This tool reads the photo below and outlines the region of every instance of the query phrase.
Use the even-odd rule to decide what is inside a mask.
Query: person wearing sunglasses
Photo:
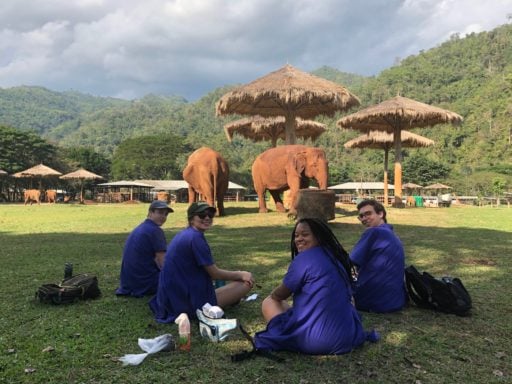
[[[154,200],[150,205],[146,219],[132,231],[128,237],[124,246],[120,276],[120,284],[116,291],[116,295],[123,296],[142,297],[146,295],[152,295],[156,293],[160,271],[163,265],[167,244],[166,238],[161,226],[166,222],[168,214],[174,211],[164,201]]]
[[[407,293],[404,280],[405,260],[404,249],[400,239],[394,232],[392,226],[387,223],[386,211],[383,205],[375,200],[364,200],[357,205],[359,220],[366,228],[361,237],[350,253],[350,258],[357,270],[357,280],[354,287],[354,296],[356,308],[363,311],[385,313],[401,310],[407,304]]]
[[[187,209],[188,227],[180,232],[173,238],[168,247],[165,258],[164,267],[160,276],[157,293],[151,300],[149,304],[156,321],[162,323],[171,323],[182,313],[186,313],[191,318],[196,318],[196,310],[202,308],[206,303],[223,308],[238,303],[252,289],[254,282],[252,274],[246,271],[232,271],[219,268],[215,263],[211,251],[204,234],[212,225],[216,209],[204,202],[194,202]],[[229,283],[216,289],[213,284],[213,280],[220,280],[229,281]]]

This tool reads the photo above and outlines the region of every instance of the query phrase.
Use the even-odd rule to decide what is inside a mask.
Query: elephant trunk
[[[328,179],[328,166],[327,162],[325,162],[319,167],[318,172],[315,178],[319,186],[319,189],[323,190],[327,189]]]

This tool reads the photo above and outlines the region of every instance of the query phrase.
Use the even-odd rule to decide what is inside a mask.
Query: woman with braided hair
[[[267,329],[255,335],[256,348],[263,350],[285,350],[317,355],[346,353],[363,344],[365,340],[374,341],[378,340],[378,334],[365,332],[360,317],[352,303],[351,275],[352,271],[350,258],[326,223],[318,219],[304,218],[297,222],[292,233],[291,244],[292,261],[282,283],[262,302],[262,311],[267,324]],[[293,295],[293,306],[286,300]]]

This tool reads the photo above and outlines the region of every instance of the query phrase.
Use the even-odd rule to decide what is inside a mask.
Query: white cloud
[[[193,100],[222,85],[248,82],[288,63],[308,72],[325,64],[346,72],[373,75],[392,65],[397,57],[403,58],[438,45],[455,33],[463,34],[491,29],[506,22],[506,15],[512,12],[512,0],[479,1],[468,0],[369,0],[358,2],[346,0],[207,0],[51,0],[39,1],[1,0],[0,9],[0,87],[7,87],[24,84],[39,85],[58,90],[74,89],[94,94],[135,98],[150,92],[182,95]]]

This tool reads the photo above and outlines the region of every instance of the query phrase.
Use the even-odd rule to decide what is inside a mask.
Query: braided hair
[[[292,260],[298,254],[298,250],[295,244],[295,234],[297,226],[302,223],[308,224],[313,234],[321,247],[328,251],[326,252],[340,262],[346,272],[347,276],[351,280],[353,265],[350,260],[348,252],[342,246],[326,222],[315,218],[302,218],[296,223],[291,236],[291,256]]]

